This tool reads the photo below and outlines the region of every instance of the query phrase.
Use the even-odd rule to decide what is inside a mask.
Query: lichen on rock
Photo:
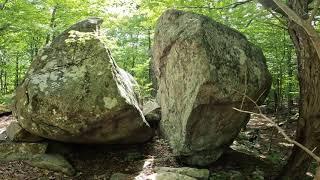
[[[105,43],[101,38],[99,30],[102,20],[97,18],[90,18],[74,25],[56,37],[51,44],[44,48],[39,55],[32,63],[23,82],[16,90],[15,105],[15,113],[21,126],[33,134],[50,139],[67,142],[84,143],[95,143],[122,144],[143,142],[151,138],[153,134],[151,128],[147,125],[140,109],[137,98],[139,98],[133,89],[137,84],[131,75],[118,67]]]
[[[161,107],[161,115],[160,128],[162,133],[168,141],[175,154],[189,164],[196,165],[207,165],[218,159],[226,148],[230,145],[241,129],[248,122],[248,115],[234,111],[233,107],[251,110],[253,105],[246,99],[242,103],[244,94],[254,100],[263,101],[270,88],[271,82],[271,76],[267,69],[266,62],[261,49],[251,43],[240,33],[205,16],[177,10],[166,10],[157,21],[153,49],[153,68],[157,81],[157,97]]]

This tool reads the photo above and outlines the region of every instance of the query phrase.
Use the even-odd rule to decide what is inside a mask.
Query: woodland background
[[[120,66],[132,74],[141,85],[141,94],[146,98],[151,96],[152,89],[149,65],[151,57],[151,50],[156,19],[160,16],[163,11],[169,8],[173,8],[190,11],[206,15],[245,34],[251,42],[261,47],[267,59],[268,67],[273,77],[272,89],[266,102],[269,111],[275,112],[290,113],[293,107],[297,105],[299,94],[299,88],[297,78],[297,66],[294,48],[286,27],[279,17],[262,7],[262,5],[252,1],[216,0],[194,0],[190,1],[178,0],[85,0],[81,1],[75,0],[5,0],[0,7],[0,103],[5,104],[9,103],[15,89],[21,82],[28,67],[41,48],[47,44],[58,34],[71,25],[89,16],[97,16],[103,18],[110,49],[115,59]]]

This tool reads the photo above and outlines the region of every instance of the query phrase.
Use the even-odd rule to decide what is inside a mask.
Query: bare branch
[[[287,26],[287,25],[281,18],[276,15],[278,14],[276,14],[269,9],[266,10],[269,11],[273,17],[277,19],[281,24]]]
[[[250,111],[243,110],[236,108],[232,108],[235,110],[240,112],[245,113],[256,115],[266,120],[272,124],[285,139],[287,141],[290,143],[295,145],[302,149],[304,151],[314,159],[316,160],[319,165],[320,163],[320,157],[313,153],[313,151],[309,150],[309,149],[298,142],[290,138],[281,127],[276,124],[273,120],[264,115],[256,102],[246,95],[243,95],[248,99],[259,109],[259,113],[252,112]]]
[[[229,4],[225,6],[219,7],[203,6],[179,6],[176,8],[189,9],[202,9],[217,10],[222,10],[226,9],[235,8],[241,5],[243,5],[247,3],[253,2],[253,0],[245,0],[247,1],[242,1]]]
[[[316,15],[318,11],[318,9],[320,5],[320,0],[316,0],[314,7],[308,20],[308,22],[310,25]]]
[[[301,18],[291,9],[285,4],[282,1],[278,0],[273,0],[288,16],[288,18],[303,28],[310,37],[311,41],[318,56],[320,57],[320,37],[318,33],[315,29],[308,21]]]
[[[306,24],[305,23],[303,19],[299,17],[296,13],[285,4],[282,1],[278,0],[273,0],[277,6],[283,10],[288,16],[288,18],[292,20],[296,23],[302,27]]]
[[[285,12],[283,12],[283,10],[278,7],[273,0],[259,0],[257,1],[267,9],[271,9],[271,10],[276,12],[284,16],[287,16]]]

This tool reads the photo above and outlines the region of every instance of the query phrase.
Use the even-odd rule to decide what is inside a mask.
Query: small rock
[[[0,134],[0,141],[6,141],[7,139],[7,135],[5,131],[1,133]]]
[[[55,154],[41,154],[37,155],[34,155],[31,160],[26,161],[29,165],[41,168],[50,170],[57,171],[64,173],[70,176],[74,175],[76,171],[75,170],[72,166],[63,156]]]
[[[43,138],[40,137],[32,134],[27,131],[21,127],[17,121],[12,121],[8,127],[7,126],[6,133],[8,137],[11,141],[20,142],[38,142],[42,140]]]
[[[121,173],[116,173],[112,174],[112,175],[110,179],[111,180],[127,180],[131,179],[130,175]]]
[[[195,180],[197,179],[189,176],[184,175],[171,172],[159,172],[161,173],[156,173],[149,176],[148,177],[147,179],[166,180]]]
[[[169,172],[178,173],[176,174],[186,175],[197,179],[206,180],[209,178],[209,170],[207,169],[201,169],[186,167],[177,168],[165,167],[155,167],[154,171],[158,173]]]
[[[35,155],[40,154],[44,154],[47,148],[47,144],[43,143],[0,143],[0,161],[4,161],[23,160],[27,160],[32,158],[34,154]]]
[[[148,100],[143,106],[143,110],[142,110],[145,117],[147,121],[151,124],[157,124],[161,119],[161,109],[159,105],[156,101],[157,100]]]

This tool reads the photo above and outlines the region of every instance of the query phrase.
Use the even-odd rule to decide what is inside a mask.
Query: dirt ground
[[[150,142],[138,145],[114,146],[98,145],[83,145],[65,144],[54,142],[49,143],[48,151],[57,152],[63,155],[67,158],[77,171],[76,177],[69,177],[60,173],[32,167],[23,162],[0,162],[0,179],[19,179],[23,180],[42,179],[109,179],[112,174],[118,172],[132,175],[132,179],[145,179],[146,176],[152,173],[152,168],[156,166],[162,166],[179,167],[184,166],[175,158],[166,142],[156,135]],[[253,116],[244,131],[243,129],[229,150],[217,161],[208,167],[211,173],[218,173],[222,171],[237,171],[242,173],[246,179],[256,179],[260,176],[264,176],[266,180],[274,178],[281,168],[289,154],[292,145],[287,143],[284,139],[272,126],[269,122],[260,118]],[[295,122],[285,121],[284,117],[276,118],[269,114],[290,136],[294,136],[295,126]],[[12,117],[5,116],[0,118],[0,133],[5,129]],[[257,172],[262,175],[256,176]]]

